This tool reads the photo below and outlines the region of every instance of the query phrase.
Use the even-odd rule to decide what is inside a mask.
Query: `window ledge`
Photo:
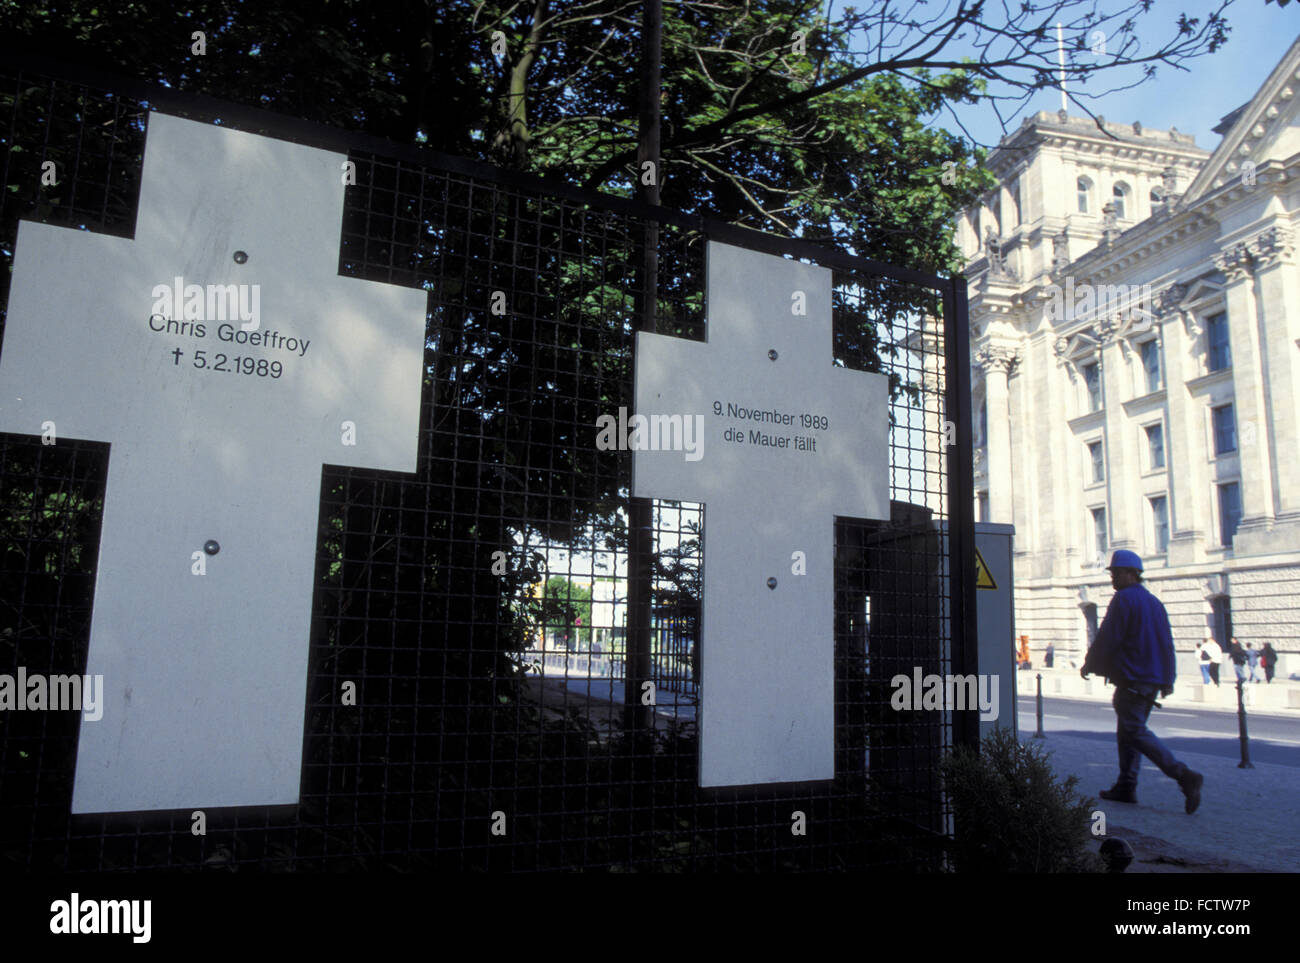
[[[1194,392],[1222,383],[1231,382],[1233,377],[1233,368],[1229,367],[1197,377],[1186,382],[1187,391]]]
[[[1102,426],[1104,422],[1105,413],[1103,408],[1098,410],[1085,413],[1069,420],[1068,425],[1074,431],[1081,431]]]
[[[1166,388],[1161,388],[1154,392],[1139,396],[1121,403],[1126,414],[1131,415],[1138,414],[1165,403],[1167,396]]]

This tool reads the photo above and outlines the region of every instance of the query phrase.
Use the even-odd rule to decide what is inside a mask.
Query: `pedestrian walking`
[[[1245,643],[1246,653],[1249,670],[1249,681],[1253,683],[1257,683],[1261,681],[1259,675],[1259,652],[1255,650],[1251,642]]]
[[[1220,646],[1211,636],[1207,636],[1203,644],[1203,651],[1208,657],[1207,664],[1211,680],[1217,688],[1220,684],[1220,668],[1223,658],[1223,652]]]
[[[1053,643],[1049,642],[1045,650],[1044,663],[1045,667],[1050,669],[1054,667],[1054,655],[1055,651]]]
[[[1098,793],[1104,800],[1137,803],[1136,789],[1143,754],[1167,776],[1177,782],[1185,797],[1185,813],[1194,813],[1199,806],[1204,776],[1178,760],[1146,725],[1158,696],[1168,696],[1174,690],[1175,654],[1167,609],[1142,583],[1142,560],[1133,551],[1117,550],[1108,567],[1115,592],[1080,673],[1086,679],[1091,672],[1102,675],[1115,685],[1113,704],[1116,713],[1119,777],[1111,788]]]
[[[1234,635],[1230,640],[1228,655],[1233,667],[1238,682],[1246,682],[1247,662],[1246,651]]]
[[[1204,641],[1196,644],[1196,655],[1198,660],[1198,664],[1202,675],[1203,683],[1208,685],[1211,681],[1210,671],[1209,669],[1210,657],[1205,647],[1205,641],[1210,641],[1208,638]]]
[[[1270,683],[1273,679],[1277,663],[1277,651],[1272,647],[1271,642],[1266,642],[1261,649],[1260,659],[1260,663],[1264,668],[1266,683]]]

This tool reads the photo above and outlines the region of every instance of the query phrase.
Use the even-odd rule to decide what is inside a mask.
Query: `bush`
[[[943,761],[943,773],[954,811],[956,868],[958,872],[999,873],[1099,872],[1102,868],[1100,861],[1090,850],[1090,822],[1095,800],[1076,795],[1077,776],[1058,783],[1049,761],[1050,753],[1039,747],[1020,743],[1010,729],[1000,728],[983,740],[979,755],[963,746]]]

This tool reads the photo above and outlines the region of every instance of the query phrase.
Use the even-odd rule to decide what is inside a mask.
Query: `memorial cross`
[[[322,463],[410,472],[416,469],[427,297],[423,291],[338,275],[343,198],[344,155],[151,112],[133,240],[29,222],[20,223],[0,368],[0,431],[39,433],[52,421],[56,436],[111,443],[86,674],[104,677],[103,718],[81,723],[72,813],[297,803],[299,797],[313,577],[316,563]],[[233,309],[228,285],[259,286],[237,289],[261,314],[250,321]]]
[[[832,364],[832,279],[830,270],[710,241],[707,251],[707,344],[647,333],[637,333],[635,405],[651,426],[649,444],[635,445],[633,492],[636,496],[705,502],[699,784],[706,787],[828,780],[834,777],[834,515],[881,519],[889,516],[888,391],[885,377]],[[703,447],[689,456],[658,443],[673,414],[690,417],[704,413]]]

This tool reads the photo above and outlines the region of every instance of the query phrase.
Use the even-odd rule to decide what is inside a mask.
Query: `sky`
[[[1227,43],[1216,52],[1186,62],[1187,71],[1160,64],[1156,76],[1129,90],[1116,92],[1087,103],[1092,111],[1112,122],[1131,123],[1139,120],[1146,128],[1167,129],[1175,126],[1180,132],[1194,135],[1197,146],[1212,149],[1221,138],[1211,130],[1223,116],[1249,100],[1300,33],[1300,0],[1294,0],[1284,9],[1260,0],[1235,0],[1225,13],[1231,29]],[[1172,25],[1180,13],[1202,18],[1220,5],[1212,0],[1155,0],[1151,11],[1138,19],[1138,38],[1153,45],[1173,35]],[[996,115],[987,105],[962,105],[957,116],[969,132],[984,144],[995,145],[1002,135]],[[1040,91],[1007,127],[1014,130],[1023,118],[1038,110],[1055,111],[1061,107],[1058,89]],[[1117,84],[1106,76],[1090,79],[1082,92],[1098,93]],[[951,113],[945,111],[932,118],[933,125],[961,133]],[[1126,5],[1127,0],[1101,0],[1101,8],[1112,9]],[[1069,108],[1072,115],[1085,116],[1073,103]]]

